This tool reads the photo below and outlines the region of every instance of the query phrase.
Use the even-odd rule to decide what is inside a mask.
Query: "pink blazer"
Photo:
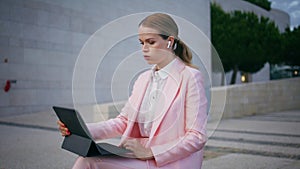
[[[172,67],[161,97],[159,103],[153,124],[149,139],[143,144],[147,147],[151,147],[155,159],[149,161],[158,168],[171,169],[181,168],[196,169],[201,168],[203,157],[203,150],[206,140],[206,133],[205,128],[207,120],[207,101],[203,84],[203,78],[200,72],[197,70],[185,65],[180,59],[176,59]],[[121,142],[128,138],[141,138],[139,128],[136,120],[144,95],[150,80],[151,74],[149,70],[139,76],[134,85],[132,93],[127,103],[126,103],[119,116],[113,119],[103,122],[96,123],[87,125],[92,135],[95,139],[106,139],[122,135]]]

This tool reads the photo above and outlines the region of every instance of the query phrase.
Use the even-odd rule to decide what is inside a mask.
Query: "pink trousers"
[[[78,157],[73,167],[73,169],[145,169],[156,168],[156,167],[153,160],[145,161],[140,160],[136,159],[125,158],[117,157],[85,157],[87,158],[82,157]]]

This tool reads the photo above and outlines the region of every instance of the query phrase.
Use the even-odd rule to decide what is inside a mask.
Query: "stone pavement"
[[[228,119],[222,120],[215,131],[211,129],[212,123],[208,123],[208,130],[211,134],[205,148],[205,159],[203,165],[203,169],[265,169],[296,169],[300,168],[300,110],[294,110],[292,111],[278,112],[234,119]],[[70,168],[77,156],[60,148],[63,139],[58,132],[56,128],[56,117],[52,111],[35,113],[24,115],[0,117],[0,133],[1,137],[0,150],[0,169],[55,169]]]
[[[293,111],[279,112],[233,119],[222,120],[220,124],[208,141],[205,148],[206,156],[203,167],[205,169],[226,169],[239,168],[243,169],[247,168],[256,169],[300,169],[300,110],[295,110]]]

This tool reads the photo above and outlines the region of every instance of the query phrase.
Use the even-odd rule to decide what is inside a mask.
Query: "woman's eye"
[[[149,44],[152,45],[156,42],[154,41],[149,41]]]
[[[140,41],[140,44],[143,45],[146,43],[147,44],[151,45],[155,44],[155,41],[151,40],[148,41],[147,39],[146,41],[142,42],[144,41]]]

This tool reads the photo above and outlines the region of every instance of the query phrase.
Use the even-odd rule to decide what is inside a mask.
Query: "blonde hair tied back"
[[[148,27],[157,30],[160,34],[160,35],[163,39],[167,39],[169,36],[173,36],[175,39],[173,46],[173,49],[176,42],[176,48],[174,50],[175,55],[179,57],[187,66],[195,67],[197,66],[192,65],[192,53],[188,47],[183,41],[179,39],[178,34],[178,27],[176,23],[169,15],[162,13],[155,13],[153,14],[148,16],[141,21],[139,25],[140,26]]]

